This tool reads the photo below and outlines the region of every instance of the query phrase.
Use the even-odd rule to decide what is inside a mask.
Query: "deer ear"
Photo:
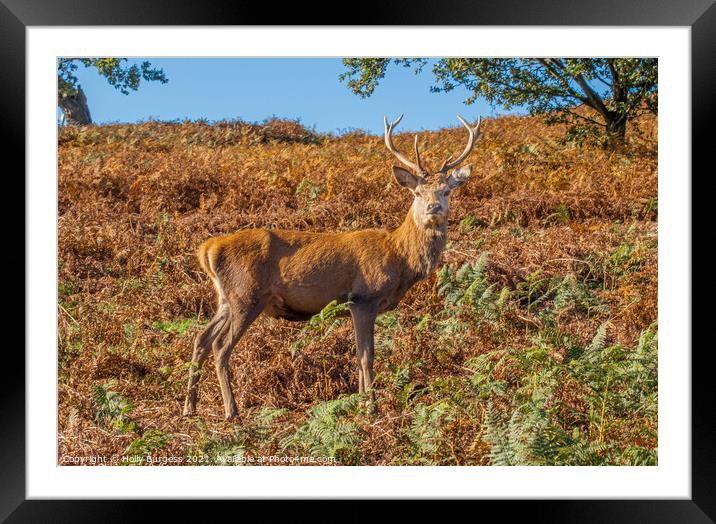
[[[471,173],[472,168],[471,165],[468,165],[455,170],[452,174],[448,176],[447,180],[448,186],[452,189],[462,186],[468,179]]]
[[[404,187],[414,190],[417,186],[419,181],[417,177],[407,170],[397,166],[393,166],[393,172],[394,176],[399,184]]]

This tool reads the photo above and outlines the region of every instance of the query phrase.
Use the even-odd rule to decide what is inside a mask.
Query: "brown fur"
[[[263,313],[275,317],[289,318],[296,314],[309,317],[317,313],[333,300],[358,302],[379,299],[378,313],[394,308],[405,293],[415,282],[429,275],[436,266],[447,237],[447,228],[420,230],[412,220],[412,207],[403,224],[394,231],[371,229],[345,233],[317,233],[276,230],[245,230],[226,236],[211,238],[199,247],[199,258],[202,267],[213,280],[220,296],[226,289],[243,290],[234,299],[247,298],[264,305]]]

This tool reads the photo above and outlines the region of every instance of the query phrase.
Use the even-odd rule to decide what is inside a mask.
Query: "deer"
[[[403,115],[390,124],[385,116],[385,147],[403,166],[393,165],[392,172],[398,184],[412,193],[413,201],[401,225],[394,230],[368,229],[346,232],[310,232],[290,230],[246,229],[228,235],[212,237],[201,244],[197,253],[200,266],[212,282],[216,293],[217,307],[213,317],[195,339],[183,415],[195,415],[201,369],[210,352],[213,352],[226,421],[239,416],[232,389],[229,362],[232,351],[251,324],[261,315],[293,321],[307,321],[331,302],[344,303],[352,319],[358,367],[358,393],[366,395],[373,414],[377,413],[374,379],[374,335],[376,316],[396,308],[407,291],[417,282],[430,276],[436,268],[447,241],[450,193],[467,182],[472,166],[457,167],[468,157],[480,135],[481,117],[473,128],[460,115],[456,116],[468,132],[467,146],[454,161],[449,156],[437,171],[429,170],[421,160],[416,133],[414,143],[414,162],[398,150],[393,143],[392,132],[402,119]]]

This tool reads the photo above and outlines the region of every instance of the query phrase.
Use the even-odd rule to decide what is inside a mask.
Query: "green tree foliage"
[[[142,80],[149,81],[158,81],[163,84],[169,82],[161,68],[153,68],[150,63],[146,61],[140,64],[126,65],[127,58],[94,58],[68,57],[58,59],[58,103],[68,123],[76,123],[82,125],[91,123],[91,119],[84,94],[76,74],[79,66],[95,68],[98,74],[106,78],[107,82],[125,95],[138,89]]]
[[[471,105],[480,96],[492,104],[499,104],[507,109],[517,106],[526,106],[531,114],[544,115],[547,123],[569,123],[568,139],[581,139],[591,136],[602,136],[606,145],[623,141],[628,120],[649,111],[657,113],[658,61],[654,58],[445,58],[434,62],[432,70],[437,83],[430,89],[436,92],[448,92],[461,85],[472,93],[464,102]],[[427,59],[345,58],[344,63],[346,70],[340,77],[353,92],[363,97],[371,96],[391,62],[407,67],[414,67],[417,74],[427,63]],[[578,109],[582,104],[597,112],[594,116]]]

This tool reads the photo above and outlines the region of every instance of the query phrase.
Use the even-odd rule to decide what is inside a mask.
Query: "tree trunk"
[[[612,149],[618,148],[624,146],[627,122],[627,118],[622,115],[612,114],[605,118],[606,124],[606,137],[607,135],[606,147]]]
[[[87,125],[92,123],[91,115],[88,107],[86,97],[81,87],[78,87],[76,93],[72,94],[58,96],[58,103],[63,113],[65,122],[69,125]]]

